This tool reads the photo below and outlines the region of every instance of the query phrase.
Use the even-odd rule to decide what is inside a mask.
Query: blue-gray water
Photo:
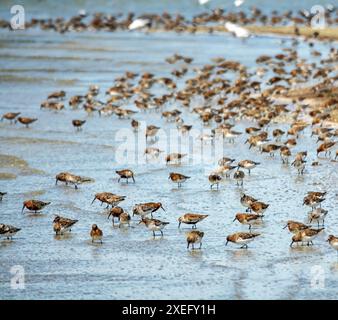
[[[65,110],[58,113],[39,109],[40,104],[51,91],[65,89],[68,96],[85,93],[90,84],[97,84],[102,88],[100,98],[104,99],[104,91],[113,84],[114,78],[121,75],[127,70],[137,72],[149,71],[159,76],[169,76],[173,67],[163,60],[176,52],[194,57],[193,67],[200,67],[219,55],[230,60],[237,60],[254,70],[256,57],[262,54],[275,55],[290,44],[290,40],[273,37],[255,37],[244,42],[227,35],[192,35],[169,33],[144,34],[135,32],[60,34],[35,30],[12,32],[1,30],[0,35],[0,113],[17,110],[24,115],[40,119],[28,129],[4,122],[0,123],[0,155],[10,155],[26,160],[29,166],[17,166],[15,161],[1,160],[0,172],[16,174],[16,180],[0,180],[0,190],[9,192],[0,205],[0,223],[8,223],[22,228],[12,242],[0,240],[0,299],[278,299],[335,299],[337,295],[338,261],[336,254],[325,241],[328,233],[338,234],[336,163],[321,158],[319,167],[308,166],[304,176],[298,177],[294,169],[282,165],[278,156],[273,159],[243,145],[245,135],[239,138],[236,145],[227,144],[224,153],[239,160],[248,158],[262,162],[245,180],[244,187],[245,192],[269,204],[263,224],[254,230],[263,234],[245,251],[231,245],[225,246],[225,235],[238,231],[246,231],[247,227],[232,221],[235,214],[244,210],[239,201],[240,190],[232,179],[222,183],[219,191],[210,191],[206,174],[216,167],[216,163],[185,165],[178,168],[167,167],[162,161],[127,165],[117,162],[115,152],[121,146],[114,138],[120,128],[129,128],[131,120],[120,120],[115,117],[88,116],[83,110]],[[90,204],[95,192],[108,191],[127,196],[121,206],[129,212],[135,203],[160,200],[167,211],[159,211],[155,216],[171,223],[164,231],[164,238],[153,240],[151,234],[133,218],[131,229],[113,228],[103,209],[98,203]],[[291,234],[282,228],[288,219],[306,221],[307,208],[301,205],[306,191],[325,190],[329,192],[323,206],[329,211],[325,233],[315,241],[312,247],[289,248]],[[177,218],[187,212],[205,213],[211,215],[198,226],[205,234],[202,251],[186,251],[185,233],[189,228],[177,229]],[[81,185],[78,190],[68,187],[54,185],[54,177],[61,170],[95,178],[95,183]],[[69,235],[61,238],[55,237],[52,228],[53,213],[80,220]],[[39,216],[21,215],[22,202],[30,197],[53,202]],[[309,150],[308,164],[315,160],[316,137],[310,138],[311,128],[306,128],[293,152]],[[151,124],[158,124],[167,132],[175,128],[174,124],[164,122],[159,113],[137,113],[135,118]],[[25,290],[11,288],[11,268],[18,265],[25,269]],[[135,171],[136,184],[118,184],[115,171],[126,166]],[[168,173],[175,170],[193,177],[179,190],[168,181]],[[104,232],[104,245],[91,244],[89,236],[90,227],[95,222]],[[311,58],[309,46],[301,43],[298,48],[301,57],[319,62],[319,58]],[[82,132],[75,132],[70,121],[76,118],[88,120]],[[184,111],[183,116],[186,122],[200,128],[196,115]],[[330,46],[326,43],[316,43],[316,49],[326,55]],[[173,8],[183,8],[187,1],[169,1]],[[250,123],[240,122],[235,128],[243,132]],[[272,124],[269,133],[276,127],[287,129],[287,124]],[[79,1],[73,7],[75,12],[85,2]],[[127,10],[124,4],[120,1],[118,10]],[[134,108],[131,102],[125,107]],[[143,9],[140,3],[136,8]]]
[[[254,6],[267,13],[276,10],[282,13],[290,10],[295,11],[305,9],[309,11],[313,5],[324,5],[335,4],[335,1],[325,0],[286,0],[282,1],[258,0],[247,0],[238,8],[234,5],[234,1],[230,0],[212,0],[205,6],[201,6],[197,0],[125,0],[98,0],[94,1],[84,0],[58,1],[49,0],[45,1],[33,0],[28,1],[2,0],[0,4],[0,17],[9,20],[10,16],[10,6],[20,4],[24,6],[28,18],[34,17],[45,18],[68,17],[78,13],[78,11],[83,9],[90,13],[97,12],[110,13],[114,14],[121,13],[135,12],[136,14],[151,13],[162,13],[165,11],[171,13],[179,13],[188,17],[216,8],[222,8],[228,11],[238,11],[242,10],[247,12]]]

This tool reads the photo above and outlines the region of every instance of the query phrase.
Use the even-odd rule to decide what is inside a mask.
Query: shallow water
[[[17,166],[0,168],[0,172],[11,172],[17,175],[16,179],[0,181],[0,191],[9,192],[0,204],[0,221],[23,228],[12,241],[0,241],[0,299],[276,299],[335,299],[337,295],[338,273],[338,260],[335,253],[325,241],[327,234],[338,234],[337,199],[337,163],[321,158],[319,167],[308,166],[304,176],[299,177],[293,168],[283,166],[277,154],[273,159],[247,147],[244,134],[233,144],[225,143],[224,154],[237,159],[252,159],[262,163],[245,178],[243,191],[269,204],[263,223],[254,230],[262,234],[246,250],[241,250],[230,244],[225,246],[225,235],[239,231],[247,231],[247,227],[232,221],[235,214],[244,210],[239,201],[241,190],[232,179],[222,183],[219,190],[210,190],[206,174],[216,167],[217,157],[210,156],[210,144],[204,144],[204,162],[184,160],[182,166],[165,166],[162,154],[159,161],[147,161],[142,157],[137,163],[121,163],[121,145],[115,136],[124,128],[129,128],[131,120],[120,120],[115,117],[88,116],[83,110],[65,110],[58,113],[38,108],[49,92],[65,89],[68,97],[85,92],[90,84],[99,84],[103,93],[113,82],[114,78],[121,75],[127,70],[135,72],[149,71],[159,76],[168,76],[173,67],[164,62],[165,58],[177,52],[194,57],[193,67],[199,67],[209,62],[211,58],[222,56],[230,60],[237,60],[254,70],[254,61],[261,54],[274,55],[289,44],[291,40],[272,37],[257,37],[243,42],[226,35],[179,35],[172,33],[70,33],[63,35],[35,30],[23,32],[0,32],[0,113],[15,110],[39,120],[28,129],[0,121],[0,154],[17,157],[23,160],[13,162],[39,170],[26,172]],[[127,196],[120,205],[130,212],[133,204],[150,201],[160,201],[166,210],[155,213],[157,218],[171,222],[164,230],[164,237],[155,239],[134,216],[131,229],[113,227],[99,203],[90,204],[95,193],[108,191]],[[325,233],[314,241],[314,247],[289,248],[291,234],[282,229],[288,219],[306,221],[307,208],[301,206],[306,191],[325,190],[329,192],[323,207],[329,210]],[[205,233],[202,251],[187,252],[185,234],[190,228],[177,229],[177,218],[187,212],[205,213],[211,215],[197,226]],[[78,190],[61,185],[55,186],[55,175],[63,170],[94,178],[95,182],[81,185]],[[80,220],[69,235],[57,238],[52,231],[53,213]],[[21,214],[22,202],[30,197],[53,202],[39,215]],[[315,160],[315,137],[310,138],[311,128],[306,128],[293,152],[309,150],[308,164]],[[174,124],[164,122],[159,113],[136,113],[135,118],[151,124],[159,124],[165,133],[175,128]],[[25,271],[25,290],[11,289],[11,268],[16,265],[23,266]],[[114,170],[129,166],[135,173],[136,184],[118,184]],[[193,177],[178,189],[167,180],[170,171],[181,172]],[[94,222],[104,231],[104,245],[90,243],[89,229]],[[71,124],[71,119],[87,119],[82,132],[75,132]],[[202,129],[196,116],[185,111],[182,117],[198,129]],[[318,62],[318,58],[311,58],[308,46],[301,43],[298,48],[300,56]],[[325,55],[330,48],[326,43],[317,43],[315,48]],[[253,123],[241,122],[236,125],[236,130],[242,131]],[[200,154],[200,143],[194,140],[194,155]],[[316,284],[316,276],[324,276],[324,286]],[[270,125],[269,133],[276,127],[286,129],[288,125]],[[129,142],[127,146],[130,153],[134,144]],[[188,147],[187,141],[183,141],[182,148]]]
[[[241,11],[248,12],[254,5],[264,12],[269,13],[273,10],[277,10],[281,13],[291,10],[297,11],[305,9],[309,11],[313,5],[320,5],[325,6],[330,4],[334,4],[334,1],[322,0],[288,0],[271,2],[270,0],[246,0],[242,6],[236,8],[233,0],[211,0],[207,5],[201,6],[198,0],[127,0],[96,0],[95,2],[88,0],[71,0],[64,2],[49,0],[45,0],[42,6],[39,0],[23,1],[25,12],[28,19],[34,17],[41,18],[70,17],[78,13],[81,8],[89,13],[98,12],[117,14],[133,12],[139,15],[146,13],[158,13],[162,14],[165,11],[172,14],[183,14],[188,17],[216,8],[221,8],[227,11]],[[2,0],[0,6],[0,17],[4,19],[9,19],[10,15],[10,7],[18,3],[14,0]]]

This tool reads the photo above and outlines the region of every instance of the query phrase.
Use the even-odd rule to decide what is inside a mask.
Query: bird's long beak
[[[25,206],[26,205],[23,205],[21,213],[23,213]]]
[[[180,228],[181,222],[182,221],[179,221],[178,228]]]
[[[163,211],[166,211],[162,205],[160,206]]]
[[[286,229],[288,225],[287,224],[282,228],[285,229]]]
[[[229,241],[227,240],[225,245],[227,246],[227,245]]]
[[[96,197],[94,197],[93,201],[90,203],[93,204],[96,199]]]
[[[238,219],[236,217],[235,217],[232,222],[234,222]]]

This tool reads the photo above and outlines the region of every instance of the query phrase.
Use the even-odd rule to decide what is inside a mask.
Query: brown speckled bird
[[[103,233],[101,229],[99,229],[99,228],[95,223],[94,225],[93,223],[92,228],[90,232],[90,234],[92,241],[93,244],[96,241],[100,241],[101,245],[102,243]]]
[[[51,203],[52,202],[45,202],[37,200],[27,200],[23,202],[22,213],[23,213],[25,208],[36,213],[41,210],[45,207]]]
[[[187,249],[189,249],[190,245],[192,246],[192,250],[196,249],[195,248],[194,245],[199,243],[200,244],[199,249],[201,249],[202,245],[202,239],[204,236],[204,232],[196,230],[192,230],[194,231],[190,231],[187,235]]]
[[[116,172],[119,176],[118,182],[120,182],[121,179],[126,179],[127,185],[128,183],[128,179],[130,179],[131,178],[135,184],[134,174],[133,171],[132,171],[129,169],[124,169],[122,170],[117,170]]]

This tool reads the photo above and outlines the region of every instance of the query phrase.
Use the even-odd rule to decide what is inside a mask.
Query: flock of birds
[[[304,9],[297,12],[289,11],[279,13],[275,10],[268,14],[256,7],[252,7],[247,10],[238,10],[243,4],[245,0],[234,0],[234,7],[230,11],[220,8],[210,10],[197,14],[191,18],[185,17],[181,14],[172,14],[168,12],[164,12],[161,14],[143,14],[136,17],[136,13],[130,12],[125,17],[122,13],[113,14],[111,13],[105,14],[101,12],[90,15],[84,10],[80,10],[78,14],[73,16],[68,20],[61,17],[45,19],[37,18],[33,18],[25,23],[25,29],[39,27],[43,30],[53,30],[62,33],[75,31],[79,32],[83,31],[102,30],[111,32],[122,30],[161,30],[179,32],[188,32],[193,33],[197,32],[199,27],[206,28],[209,33],[219,30],[219,25],[224,26],[231,32],[240,37],[248,37],[248,31],[241,26],[246,25],[279,26],[288,25],[295,25],[295,34],[299,34],[299,26],[309,26],[316,13]],[[325,5],[325,21],[327,25],[335,25],[338,21],[338,9],[332,4]],[[0,20],[0,28],[11,28],[10,21]],[[198,0],[202,6],[207,6],[210,0]]]
[[[284,165],[289,165],[289,159],[293,157],[291,165],[295,167],[299,175],[304,174],[309,150],[293,153],[292,149],[297,145],[304,129],[312,126],[312,136],[316,136],[318,145],[314,153],[319,157],[323,152],[326,156],[331,156],[331,150],[336,144],[338,130],[328,124],[331,112],[337,107],[338,99],[329,94],[334,91],[337,78],[334,65],[338,58],[338,50],[332,47],[327,57],[322,58],[319,64],[308,62],[297,55],[297,43],[296,39],[291,48],[285,48],[282,53],[272,56],[263,55],[256,59],[258,66],[256,72],[252,72],[239,62],[218,58],[200,68],[190,68],[193,58],[176,54],[166,59],[169,64],[180,64],[180,68],[173,69],[171,73],[172,77],[160,77],[148,72],[138,74],[128,71],[122,76],[115,79],[114,85],[106,90],[106,102],[98,98],[100,90],[98,86],[92,84],[86,94],[71,96],[68,101],[69,107],[75,110],[81,106],[88,114],[98,113],[99,116],[116,116],[120,119],[131,118],[131,127],[136,131],[140,131],[140,122],[136,119],[138,111],[145,113],[154,110],[161,113],[163,120],[174,124],[182,135],[188,134],[193,126],[186,123],[182,116],[183,110],[192,112],[199,119],[202,126],[211,127],[210,134],[203,134],[198,138],[203,142],[217,143],[218,139],[225,139],[232,143],[236,143],[236,138],[243,134],[248,135],[245,144],[252,150],[270,155],[272,160],[278,151]],[[328,211],[320,207],[325,198],[326,192],[312,191],[305,196],[303,204],[311,208],[308,225],[297,221],[288,221],[285,227],[293,233],[291,247],[295,243],[312,245],[314,240],[324,229],[324,221]],[[250,226],[248,232],[237,232],[226,237],[226,243],[231,242],[247,248],[249,243],[260,235],[250,230],[262,220],[269,205],[247,194],[241,193],[240,203],[246,208],[245,212],[236,214],[234,221]],[[221,181],[233,177],[238,186],[243,186],[245,178],[260,163],[250,159],[238,160],[225,156],[218,160],[218,166],[208,177],[211,189],[218,188]],[[139,224],[143,224],[156,236],[161,235],[168,222],[154,218],[153,214],[160,209],[165,210],[160,202],[138,203],[132,209],[132,214],[140,217]],[[98,201],[108,207],[108,218],[112,217],[113,224],[118,221],[120,226],[130,226],[132,216],[118,205],[127,197],[109,192],[96,193],[92,203]],[[295,97],[291,105],[278,103],[270,97],[286,96],[291,92],[293,84],[306,83],[311,79],[318,80],[310,89],[312,96],[322,97],[322,102],[313,106],[304,103],[305,97]],[[195,249],[197,243],[201,249],[204,232],[196,230],[196,225],[209,216],[204,214],[187,213],[178,218],[178,228],[183,224],[192,225],[192,230],[187,233],[187,248]],[[65,109],[66,92],[62,90],[52,93],[41,104],[41,108],[56,111]],[[91,179],[68,172],[62,172],[56,175],[56,184],[61,182],[76,187]],[[78,221],[57,215],[53,221],[53,230],[60,235],[70,231]],[[23,116],[18,112],[8,112],[2,116],[2,120],[7,120],[13,123],[20,123],[28,127],[39,119]],[[36,213],[44,209],[50,202],[31,199],[23,202],[22,212],[26,210]],[[127,185],[131,182],[136,183],[134,173],[130,168],[116,171],[119,184],[123,179]],[[0,224],[0,235],[10,240],[21,229],[7,224]],[[149,124],[145,131],[146,142],[155,142],[160,126]],[[278,122],[279,117],[289,116],[291,123],[286,131],[278,128],[271,131],[269,125]],[[180,188],[190,177],[178,172],[171,172],[168,178]],[[170,153],[165,158],[165,164],[179,164],[188,154]],[[102,242],[104,232],[94,223],[89,234],[93,242]],[[245,128],[245,133],[232,128],[242,119],[250,120],[257,125]],[[155,147],[147,146],[145,156],[158,157],[163,151]],[[168,91],[159,97],[151,92],[152,87],[159,84]],[[195,96],[202,96],[204,100],[203,105],[191,108],[192,102]],[[74,119],[71,124],[78,130],[82,130],[86,120]],[[338,250],[338,238],[330,234],[328,241],[333,248]],[[196,75],[185,79],[185,86],[179,89],[175,80],[185,77],[192,73]],[[320,165],[319,158],[311,163],[313,167]],[[130,110],[123,104],[132,103],[135,108]],[[319,57],[322,53],[313,50],[311,55]],[[231,73],[234,80],[229,80],[224,75]],[[7,193],[1,192],[1,200]],[[169,109],[175,103],[176,109]],[[311,223],[318,225],[315,230]],[[334,157],[338,158],[338,149]],[[313,49],[313,42],[308,45]]]

